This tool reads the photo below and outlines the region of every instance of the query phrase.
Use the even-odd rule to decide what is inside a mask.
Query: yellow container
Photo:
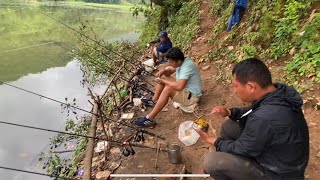
[[[201,129],[205,132],[208,132],[209,126],[208,122],[202,118],[201,117],[199,118],[198,119],[194,121],[193,127],[196,129]]]

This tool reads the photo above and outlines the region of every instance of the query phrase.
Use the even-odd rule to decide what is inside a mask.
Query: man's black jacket
[[[277,179],[282,180],[287,179],[293,180],[304,179],[304,172],[308,162],[309,156],[309,134],[307,125],[301,107],[303,103],[302,99],[298,92],[293,88],[282,84],[275,84],[277,89],[274,92],[267,94],[258,100],[254,102],[250,108],[242,108],[244,109],[234,108],[230,109],[231,113],[230,119],[238,121],[242,130],[241,136],[235,141],[218,138],[215,144],[217,151],[220,151],[255,158],[258,163],[264,168],[267,179]]]

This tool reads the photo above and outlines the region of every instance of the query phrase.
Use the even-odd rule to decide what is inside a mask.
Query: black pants
[[[241,156],[223,152],[217,152],[214,150],[206,155],[204,165],[206,173],[210,174],[210,176],[216,180],[265,180],[266,178],[263,172],[263,168],[252,158]],[[228,119],[223,122],[221,127],[220,136],[226,139],[235,140],[241,135],[240,128],[238,123],[229,119]]]

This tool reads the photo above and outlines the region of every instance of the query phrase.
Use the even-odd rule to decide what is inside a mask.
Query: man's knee
[[[237,124],[239,123],[230,119],[226,119],[222,122],[221,127],[224,128],[229,129],[233,127]]]
[[[211,174],[209,175],[213,177],[218,176],[222,176],[226,173],[225,172],[229,171],[232,167],[230,163],[226,157],[228,154],[223,152],[219,152],[213,151],[214,152],[210,152],[205,156],[204,165],[204,169],[206,173]]]
[[[169,97],[173,97],[173,96],[175,93],[175,89],[174,89],[171,87],[166,85],[163,90],[162,93],[163,93],[169,96]]]
[[[238,122],[228,119],[226,119],[222,122],[220,132],[220,136],[225,138],[228,139],[236,140],[240,135],[241,131],[240,133],[240,127]]]

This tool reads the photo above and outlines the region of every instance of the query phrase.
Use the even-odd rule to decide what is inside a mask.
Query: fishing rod
[[[44,131],[56,133],[68,135],[79,137],[89,138],[92,139],[100,141],[107,141],[111,143],[114,143],[120,145],[128,145],[136,147],[152,149],[158,149],[153,147],[152,147],[130,142],[123,142],[115,140],[113,140],[109,138],[105,138],[93,137],[91,136],[78,134],[66,132],[55,130],[44,128],[37,127],[20,124],[3,121],[0,121],[1,124],[5,124],[7,125],[19,127],[31,129],[42,131]]]
[[[135,65],[134,63],[130,61],[131,60],[123,56],[119,53],[113,50],[113,49],[106,46],[102,44],[98,41],[94,39],[89,36],[86,35],[81,32],[77,31],[76,29],[71,27],[64,23],[46,14],[40,11],[40,13],[55,21],[73,31],[96,43],[98,45],[113,53],[117,55],[121,58],[127,61],[133,65]],[[150,74],[150,75],[155,77],[155,75],[151,73],[146,71],[146,72]]]
[[[0,53],[1,54],[10,52],[15,51],[26,49],[35,47],[51,44],[56,42],[45,42],[47,43],[42,43],[29,46],[22,47],[8,50],[2,51]]]
[[[142,89],[152,94],[153,94],[155,93],[146,87],[142,85],[138,84],[136,84],[131,81],[127,78],[123,76],[119,76],[121,75],[117,76],[122,80],[123,80],[129,83],[129,84],[136,85],[137,85]],[[110,73],[112,75],[116,75],[116,73],[110,70],[109,71],[110,67],[107,66],[107,68],[103,67],[95,61],[90,61],[90,63],[97,67],[101,70],[106,73]],[[70,51],[71,50],[62,46],[57,43],[55,43],[59,46],[65,49]],[[144,82],[145,82],[151,86],[154,87],[154,85],[153,85],[149,82],[145,80]],[[89,54],[85,52],[82,54],[86,55],[88,58],[92,58],[88,55]],[[59,42],[65,44],[70,47],[73,48],[72,46],[66,43],[62,42]]]
[[[156,137],[160,139],[165,140],[165,138],[154,133],[147,131],[144,129],[140,129],[133,126],[129,127],[136,130],[136,131],[144,133],[154,137]],[[102,118],[106,118],[107,120],[111,118],[107,118],[107,117],[104,112],[100,110],[101,115],[102,113]],[[118,122],[118,124],[123,125],[126,123]]]
[[[8,170],[17,172],[21,172],[25,173],[38,175],[43,176],[47,176],[53,178],[59,179],[70,180],[78,180],[74,178],[72,178],[62,177],[54,175],[42,173],[31,171],[24,170],[20,169],[12,168],[10,167],[0,166],[0,169]]]
[[[94,115],[98,117],[102,117],[97,114],[87,110],[80,108],[64,102],[48,97],[31,91],[21,88],[11,84],[0,81],[0,85],[3,84],[20,90],[37,96],[50,100],[56,102],[60,104],[63,104],[67,106],[67,107],[71,107],[78,110]],[[117,121],[112,119],[105,116],[104,118],[108,120],[124,126],[128,127],[137,131],[141,131],[142,129],[135,127],[126,123],[120,122]],[[148,131],[144,130],[143,130],[145,133],[150,135],[153,136],[154,134]],[[165,138],[161,136],[157,135],[154,136],[157,137],[161,139],[165,140]]]
[[[98,41],[80,32],[64,23],[44,13],[40,11],[40,13],[57,22],[60,24],[61,24],[69,29],[70,29],[75,32],[94,42],[98,45],[115,54],[127,61],[130,61],[128,62],[132,63],[130,60],[123,56],[121,54],[106,46],[105,46]]]

